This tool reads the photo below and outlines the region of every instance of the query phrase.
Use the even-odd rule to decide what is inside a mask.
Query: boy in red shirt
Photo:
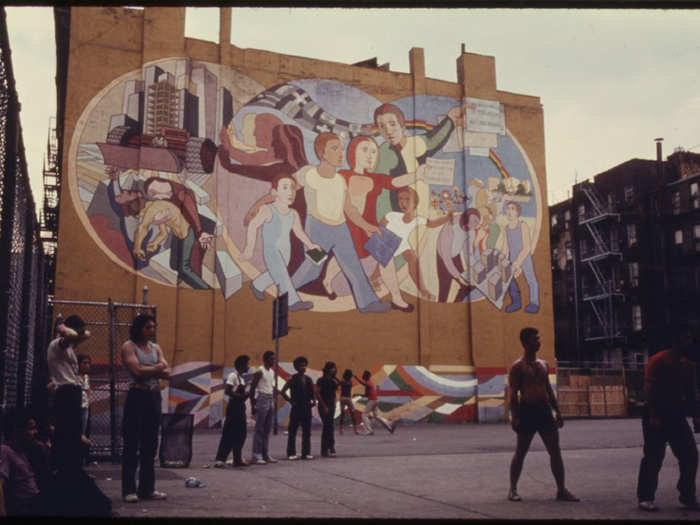
[[[368,400],[361,418],[367,430],[367,435],[372,435],[374,434],[372,426],[368,416],[373,413],[375,419],[379,420],[388,431],[393,434],[397,423],[394,422],[390,424],[386,419],[378,414],[378,398],[376,388],[371,379],[371,373],[367,370],[363,372],[362,380],[354,376],[358,382],[365,386],[365,396]]]
[[[667,443],[678,460],[680,469],[680,477],[677,487],[680,493],[679,500],[683,506],[698,510],[695,481],[698,463],[698,453],[695,439],[686,419],[686,411],[691,413],[696,431],[700,423],[696,415],[695,386],[693,366],[685,356],[692,347],[692,334],[689,327],[684,326],[679,330],[677,339],[671,349],[658,352],[649,359],[645,371],[645,389],[646,405],[643,416],[644,455],[640,465],[637,492],[640,509],[647,511],[657,511],[658,507],[654,506],[654,497]]]

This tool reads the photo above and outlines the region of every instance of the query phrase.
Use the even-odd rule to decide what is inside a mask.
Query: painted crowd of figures
[[[251,278],[250,288],[257,299],[264,300],[267,293],[288,295],[290,310],[326,309],[332,300],[352,297],[356,309],[364,313],[380,313],[395,309],[409,314],[415,307],[406,300],[406,292],[438,302],[466,302],[486,297],[500,309],[504,295],[511,297],[504,310],[511,313],[524,307],[516,277],[522,274],[529,290],[525,312],[539,312],[539,290],[532,258],[533,231],[521,215],[521,206],[512,187],[495,197],[479,178],[470,178],[465,192],[433,191],[426,179],[428,159],[441,151],[455,130],[464,131],[466,104],[453,107],[424,133],[410,134],[401,108],[387,102],[374,110],[375,135],[383,139],[379,145],[369,130],[366,134],[322,131],[315,134],[313,148],[317,161],[308,160],[303,130],[269,112],[249,112],[241,119],[239,132],[232,120],[221,128],[217,147],[209,140],[197,144],[211,148],[211,185],[206,198],[216,197],[218,216],[239,253],[230,253]],[[129,266],[144,273],[154,265],[169,267],[179,281],[195,289],[211,289],[213,271],[205,275],[203,262],[207,251],[218,243],[217,214],[203,212],[202,199],[190,181],[165,174],[110,164],[106,144],[100,144],[107,177],[100,213],[87,211],[93,226],[118,257]],[[104,209],[110,207],[111,229],[105,226]],[[158,146],[154,138],[148,147],[172,147],[166,143]]]

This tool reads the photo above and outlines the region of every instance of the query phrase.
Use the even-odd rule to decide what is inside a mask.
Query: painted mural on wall
[[[476,421],[477,409],[477,381],[473,375],[462,375],[450,377],[439,376],[420,366],[385,365],[371,370],[373,382],[377,385],[380,401],[379,408],[388,419],[409,422],[443,422],[447,423]],[[165,411],[193,414],[196,427],[213,427],[221,423],[225,413],[223,379],[234,369],[220,367],[207,362],[193,362],[175,366],[168,390],[163,397]],[[279,368],[278,388],[282,388],[287,379],[295,373],[292,363],[282,362]],[[356,409],[361,412],[366,401],[361,395],[364,388],[358,385],[353,388],[353,398]],[[278,422],[282,425],[287,425],[290,411],[290,405],[282,401],[278,410]],[[320,377],[322,371],[310,369],[306,372],[314,382]],[[314,420],[320,424],[320,418],[314,408]],[[501,411],[503,400],[503,391],[501,387]],[[340,412],[339,408],[336,412],[338,419]]]
[[[495,101],[423,95],[383,103],[359,89],[330,79],[300,79],[267,88],[228,67],[183,59],[157,61],[112,82],[90,103],[78,125],[72,150],[71,188],[89,232],[110,258],[121,266],[163,284],[198,289],[220,289],[226,298],[242,292],[261,300],[288,292],[290,310],[384,312],[390,310],[413,311],[409,297],[451,303],[486,300],[497,310],[538,313],[540,296],[532,254],[540,231],[542,200],[535,172],[522,147],[508,131],[503,105]]]

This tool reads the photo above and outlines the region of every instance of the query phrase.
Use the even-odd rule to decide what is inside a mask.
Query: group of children
[[[299,356],[292,361],[296,373],[289,378],[279,393],[291,405],[286,452],[287,460],[312,459],[310,439],[311,435],[312,409],[316,405],[322,421],[321,457],[336,457],[334,433],[335,429],[336,393],[340,387],[340,405],[339,430],[342,435],[346,413],[350,418],[355,434],[359,434],[356,413],[351,394],[354,379],[365,388],[366,405],[359,425],[366,436],[374,433],[369,416],[372,415],[392,434],[397,426],[379,415],[377,390],[368,371],[364,371],[360,380],[349,368],[344,371],[342,378],[338,380],[336,363],[330,361],[325,363],[322,375],[315,384],[306,373],[308,362],[307,357]],[[268,446],[271,426],[272,410],[261,410],[272,394],[272,381],[265,378],[273,373],[274,354],[270,350],[263,355],[263,364],[252,376],[250,381],[245,379],[249,366],[250,358],[246,355],[238,356],[234,363],[235,370],[226,378],[225,393],[230,396],[224,425],[214,467],[224,469],[229,453],[233,452],[232,466],[241,467],[250,465],[242,456],[242,450],[246,437],[246,399],[250,399],[252,412],[256,417],[256,424],[252,463],[257,464],[276,463],[276,459],[269,455]],[[301,454],[297,454],[296,437],[300,426],[302,431],[301,444]]]

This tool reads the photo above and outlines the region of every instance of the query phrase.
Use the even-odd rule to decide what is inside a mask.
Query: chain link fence
[[[46,396],[45,352],[48,326],[46,279],[46,258],[42,248],[39,223],[28,177],[19,113],[20,108],[16,91],[4,8],[0,8],[0,417],[14,407],[45,406]]]
[[[82,318],[91,334],[90,338],[78,346],[76,354],[89,356],[91,363],[89,378],[90,388],[88,392],[89,408],[89,437],[91,442],[90,453],[91,458],[110,459],[117,462],[123,451],[122,432],[123,407],[131,378],[121,359],[121,346],[129,337],[130,326],[137,313],[147,313],[155,317],[157,309],[153,305],[118,303],[110,301],[104,302],[60,300],[52,300],[53,309],[57,316],[64,319],[70,315],[77,315]]]

